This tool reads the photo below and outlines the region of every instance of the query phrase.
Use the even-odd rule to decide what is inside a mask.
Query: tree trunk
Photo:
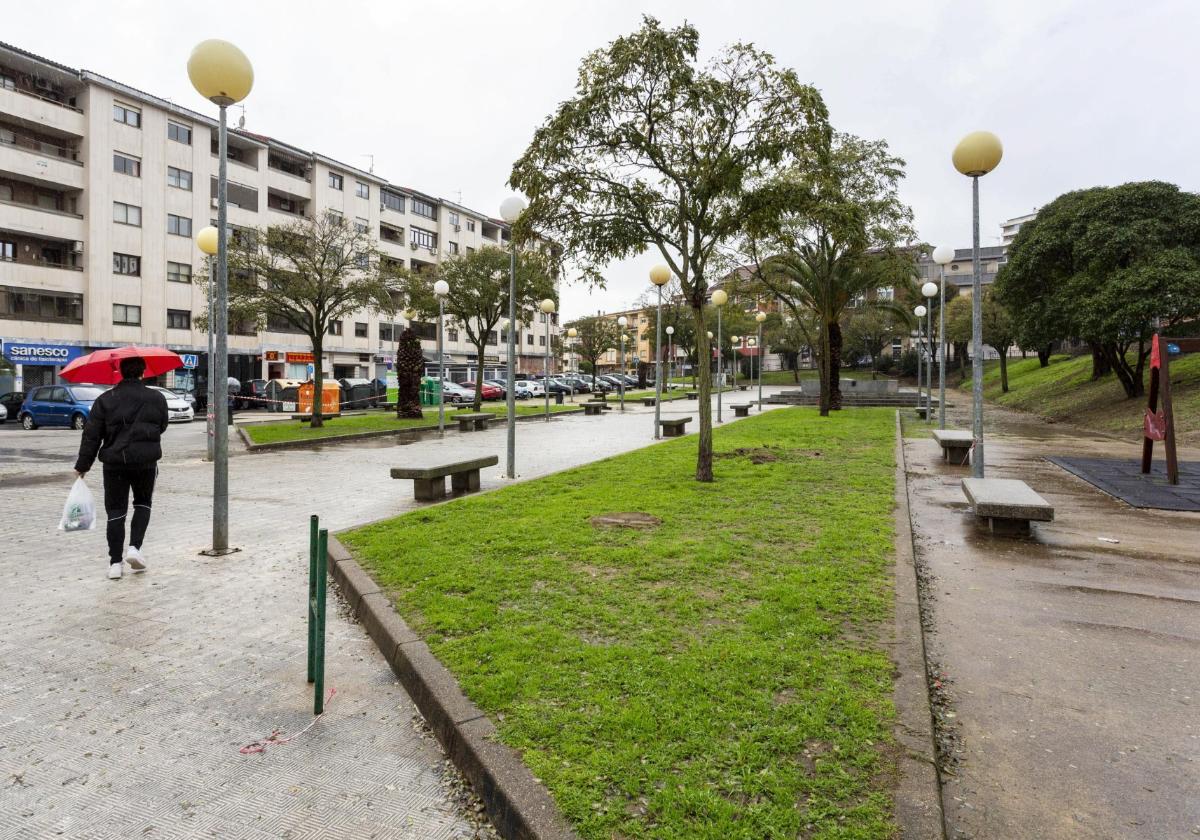
[[[702,482],[713,482],[713,436],[711,406],[712,376],[710,365],[698,365],[698,410],[699,414],[698,449],[696,472],[696,480]],[[711,351],[706,334],[703,307],[693,306],[693,313],[698,339],[698,357],[702,352],[711,358]]]
[[[830,394],[828,368],[830,351],[829,346],[829,335],[827,329],[822,329],[820,337],[820,347],[817,360],[819,384],[819,415],[827,418],[830,410]]]
[[[1112,372],[1111,363],[1105,352],[1103,347],[1097,342],[1088,342],[1091,349],[1093,364],[1091,378],[1092,382],[1098,380]]]
[[[842,334],[840,325],[836,320],[827,325],[827,333],[829,337],[829,382],[830,398],[829,402],[831,410],[840,410],[842,406],[842,397],[840,389],[840,377],[842,342]]]
[[[1102,350],[1109,368],[1115,373],[1129,399],[1140,396],[1144,393],[1142,381],[1134,379],[1134,370],[1128,363],[1123,354],[1115,343],[1105,343]]]
[[[323,392],[323,337],[313,336],[312,341],[314,365],[314,374],[313,381],[314,387],[312,411],[310,424],[310,428],[319,428],[323,426],[322,402]]]
[[[482,410],[482,394],[485,365],[484,353],[485,349],[485,344],[476,344],[478,364],[477,373],[475,380],[475,395],[473,403],[473,410],[478,413]],[[486,340],[486,333],[484,337]]]
[[[1052,345],[1048,344],[1043,348],[1039,348],[1037,351],[1037,355],[1040,367],[1044,368],[1048,367],[1050,358]]]
[[[1007,353],[1008,347],[996,348],[1000,356],[1000,368],[1002,393],[1008,393],[1009,389],[1007,370]]]

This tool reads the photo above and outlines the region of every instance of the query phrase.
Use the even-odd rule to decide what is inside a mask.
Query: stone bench
[[[677,437],[685,435],[685,425],[692,421],[691,417],[668,419],[660,419],[659,424],[662,428],[662,433],[664,437]]]
[[[598,416],[602,415],[603,411],[607,409],[611,410],[611,407],[601,402],[588,402],[583,404],[584,412],[586,416]]]
[[[458,493],[476,492],[480,489],[480,469],[498,464],[498,456],[493,455],[445,464],[392,468],[390,472],[392,479],[412,479],[414,483],[414,496],[419,501],[435,501],[446,497],[445,477],[450,475],[453,492]]]
[[[1010,479],[963,478],[962,487],[976,517],[987,519],[990,531],[994,534],[1007,535],[1029,535],[1031,521],[1054,521],[1054,508],[1023,481]]]
[[[643,406],[652,407],[656,404],[657,398],[652,396],[640,398]]]
[[[686,396],[688,400],[698,400],[698,391],[689,391]]]
[[[969,464],[970,452],[974,442],[972,432],[964,430],[939,430],[932,430],[932,435],[942,449],[944,460],[954,465],[963,466]]]
[[[747,391],[749,387],[748,385],[738,385],[737,387],[739,391]]]
[[[730,406],[734,411],[736,417],[747,417],[752,404],[748,403],[746,404],[734,404]]]
[[[481,431],[487,430],[489,423],[497,416],[490,413],[481,412],[479,413],[469,413],[455,414],[451,415],[451,419],[458,422],[460,432]]]

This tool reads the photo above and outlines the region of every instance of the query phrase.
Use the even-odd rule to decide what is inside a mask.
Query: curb
[[[912,529],[902,431],[899,409],[895,415],[896,441],[896,466],[894,515],[896,560],[894,566],[895,593],[894,636],[892,655],[897,675],[893,695],[897,718],[894,733],[900,752],[898,759],[899,781],[895,796],[894,813],[902,838],[946,840],[940,777],[936,761],[933,732],[933,720],[929,697],[925,636],[920,611],[920,599],[915,562],[915,543]]]
[[[502,836],[511,840],[579,840],[576,834],[559,811],[549,793],[524,764],[516,751],[495,740],[495,728],[489,718],[465,696],[458,682],[396,612],[390,600],[334,535],[328,536],[329,572],[341,589],[350,608],[380,650],[455,765],[483,801],[489,816]]]
[[[439,427],[435,425],[406,427],[402,429],[389,429],[360,432],[317,438],[256,444],[251,441],[249,435],[242,426],[235,427],[248,452],[257,452],[290,449],[304,449],[350,441],[392,436],[404,437],[408,436],[419,437],[423,434],[431,431],[436,432]],[[516,422],[526,422],[532,420],[544,420],[544,414],[516,416]],[[583,408],[552,412],[552,417],[565,415],[582,414]],[[458,431],[447,425],[447,431]],[[447,420],[452,419],[449,414]]]

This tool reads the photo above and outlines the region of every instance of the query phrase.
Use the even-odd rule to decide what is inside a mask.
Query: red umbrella
[[[121,380],[119,366],[122,359],[139,357],[145,360],[146,368],[144,376],[153,377],[182,366],[183,361],[177,353],[161,347],[143,347],[129,346],[118,348],[98,350],[74,360],[61,371],[60,376],[68,381],[81,383],[116,384]]]

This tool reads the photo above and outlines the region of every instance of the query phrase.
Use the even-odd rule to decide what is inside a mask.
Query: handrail
[[[36,204],[27,203],[0,199],[0,205],[5,205],[17,207],[26,208],[82,220],[85,217],[81,214],[49,208],[42,207]]]
[[[13,87],[15,88],[4,88],[12,91],[56,105],[65,109],[70,110],[82,114],[84,113],[82,109],[36,93],[27,89]]]
[[[35,153],[43,152],[49,154],[47,149],[57,151],[56,157],[66,162],[83,166],[83,162],[77,159],[78,151],[65,147],[58,146],[9,129],[13,133],[14,141],[8,141],[0,137],[0,144],[13,146],[26,152]],[[25,143],[20,142],[23,138]]]

